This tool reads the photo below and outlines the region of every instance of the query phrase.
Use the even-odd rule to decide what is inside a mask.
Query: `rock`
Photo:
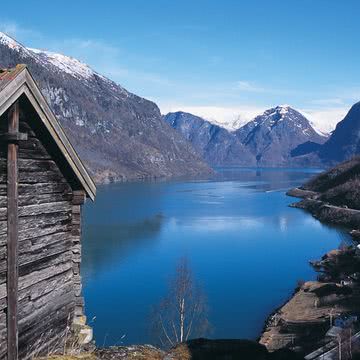
[[[89,326],[84,325],[81,329],[79,333],[79,341],[80,345],[85,345],[90,343],[93,339],[93,329]]]
[[[242,359],[261,360],[304,359],[288,349],[277,351],[271,353],[267,351],[266,347],[254,341],[238,339],[220,339],[216,340],[204,339],[195,339],[182,344],[170,351],[170,356],[174,356],[174,360],[234,360]],[[179,348],[181,348],[180,357],[176,350]]]

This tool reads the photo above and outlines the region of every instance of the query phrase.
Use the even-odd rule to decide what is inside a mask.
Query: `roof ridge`
[[[4,71],[4,75],[2,79],[0,74],[0,90],[0,94],[5,96],[0,96],[0,114],[7,110],[13,100],[18,98],[23,94],[25,94],[39,116],[41,121],[55,142],[55,144],[64,157],[64,161],[68,163],[74,175],[79,181],[85,191],[93,201],[96,193],[96,187],[84,164],[75,150],[54,113],[50,107],[36,82],[25,64],[19,64],[9,72]]]
[[[2,68],[0,72],[0,91],[4,89],[20,72],[27,68],[27,64],[17,64],[15,67],[11,68]]]

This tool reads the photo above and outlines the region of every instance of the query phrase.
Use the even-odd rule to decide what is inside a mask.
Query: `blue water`
[[[291,295],[299,279],[314,279],[316,275],[307,262],[350,240],[344,231],[324,225],[302,210],[287,207],[296,200],[285,195],[285,190],[302,183],[314,175],[314,170],[269,169],[265,170],[227,168],[219,170],[218,175],[208,180],[124,183],[98,187],[96,203],[87,203],[85,208],[83,242],[83,257],[82,272],[87,316],[94,329],[95,338],[98,345],[115,345],[151,342],[149,323],[151,306],[158,303],[166,293],[166,289],[179,258],[186,256],[190,261],[193,272],[207,295],[210,311],[210,321],[213,327],[212,338],[255,338],[259,336],[265,320],[269,313],[279,306]]]

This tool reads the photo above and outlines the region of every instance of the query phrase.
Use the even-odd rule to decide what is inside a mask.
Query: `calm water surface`
[[[82,272],[87,316],[93,327],[97,344],[101,346],[151,342],[148,322],[152,304],[157,304],[166,293],[166,288],[178,260],[184,256],[188,257],[195,275],[207,294],[210,310],[210,320],[213,326],[212,338],[256,338],[260,333],[267,315],[286,300],[294,290],[297,280],[316,278],[307,261],[320,257],[323,253],[351,240],[343,231],[323,225],[301,210],[287,207],[295,199],[285,196],[286,190],[302,183],[315,174],[313,170],[264,170],[228,168],[219,170],[219,174],[211,180],[125,183],[99,187],[95,204],[88,202],[85,209]]]

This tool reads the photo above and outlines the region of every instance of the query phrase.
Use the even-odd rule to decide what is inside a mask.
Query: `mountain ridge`
[[[7,68],[13,67],[19,63],[26,63],[70,140],[98,183],[151,177],[190,176],[212,172],[188,142],[183,139],[176,131],[162,121],[160,111],[156,104],[129,92],[119,85],[94,71],[90,67],[76,59],[60,54],[34,49],[28,49],[7,35],[0,32],[0,67]]]
[[[326,141],[327,137],[313,128],[310,122],[299,112],[287,105],[280,105],[267,110],[262,113],[236,131],[229,131],[224,128],[195,115],[179,111],[163,115],[164,120],[181,133],[208,162],[214,166],[228,165],[273,167],[278,166],[308,166],[309,161],[297,156],[306,154],[313,151]]]
[[[326,143],[322,147],[319,152],[319,156],[323,162],[325,162],[331,165],[347,160],[353,156],[360,153],[360,102],[356,102],[350,109],[344,118],[344,119],[339,122]]]

